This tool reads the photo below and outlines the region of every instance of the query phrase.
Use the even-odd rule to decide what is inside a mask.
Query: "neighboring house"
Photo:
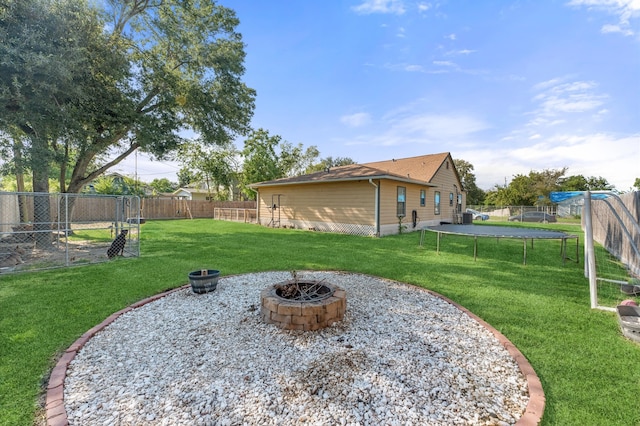
[[[460,223],[466,200],[459,177],[449,152],[408,158],[336,167],[306,175],[256,183],[248,186],[257,192],[257,218],[259,224],[276,227],[289,227],[322,231],[374,236],[397,234],[402,226],[403,232],[417,230],[429,225],[437,225],[441,222]]]
[[[188,200],[211,201],[215,200],[216,193],[216,189],[207,189],[206,183],[198,183],[194,184],[190,184],[186,187],[182,187],[173,192],[172,195],[174,197]]]
[[[184,187],[178,189],[172,193],[172,196],[175,197],[188,200],[209,200],[210,198],[209,191],[205,189],[196,188],[188,187]]]
[[[186,200],[209,201],[231,201],[231,199],[222,199],[222,195],[224,198],[232,196],[222,186],[213,186],[209,189],[206,182],[201,182],[199,183],[192,183],[176,190],[171,195],[175,198],[181,198]]]

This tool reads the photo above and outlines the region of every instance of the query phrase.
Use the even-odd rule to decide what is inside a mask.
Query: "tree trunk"
[[[46,142],[34,137],[32,140],[32,165],[33,181],[34,203],[34,215],[33,228],[36,247],[46,249],[50,247],[52,241],[49,186],[49,180],[50,160]]]
[[[15,166],[17,191],[19,193],[25,193],[24,172],[24,168],[22,154],[22,143],[18,137],[14,138],[13,150]],[[20,223],[25,223],[29,221],[29,215],[27,202],[25,194],[21,194],[18,196],[18,200],[20,219]]]

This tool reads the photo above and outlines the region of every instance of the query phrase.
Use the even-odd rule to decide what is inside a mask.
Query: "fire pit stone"
[[[264,322],[273,324],[282,329],[289,330],[315,331],[324,328],[342,320],[346,311],[346,291],[332,284],[310,280],[300,280],[296,279],[268,287],[261,292],[261,316]]]

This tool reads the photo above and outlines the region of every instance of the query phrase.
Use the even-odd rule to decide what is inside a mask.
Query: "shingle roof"
[[[361,164],[355,164],[331,168],[327,170],[299,176],[256,183],[248,185],[253,188],[257,188],[265,186],[284,185],[306,183],[318,183],[380,178],[423,184],[428,184],[450,153],[442,153],[401,159]]]
[[[440,167],[449,155],[448,151],[444,153],[425,155],[407,158],[367,163],[362,165],[374,168],[396,174],[427,182],[431,181]]]

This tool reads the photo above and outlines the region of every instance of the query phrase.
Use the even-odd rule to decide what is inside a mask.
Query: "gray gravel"
[[[186,288],[123,315],[89,341],[70,364],[65,382],[65,405],[70,425],[272,425],[295,424],[324,425],[513,425],[522,415],[529,400],[526,380],[511,356],[488,330],[451,304],[411,286],[363,275],[323,272],[303,272],[303,278],[327,280],[347,290],[347,312],[343,321],[319,332],[284,331],[259,320],[260,291],[270,285],[291,278],[288,272],[269,272],[221,278],[216,291],[198,296]]]

